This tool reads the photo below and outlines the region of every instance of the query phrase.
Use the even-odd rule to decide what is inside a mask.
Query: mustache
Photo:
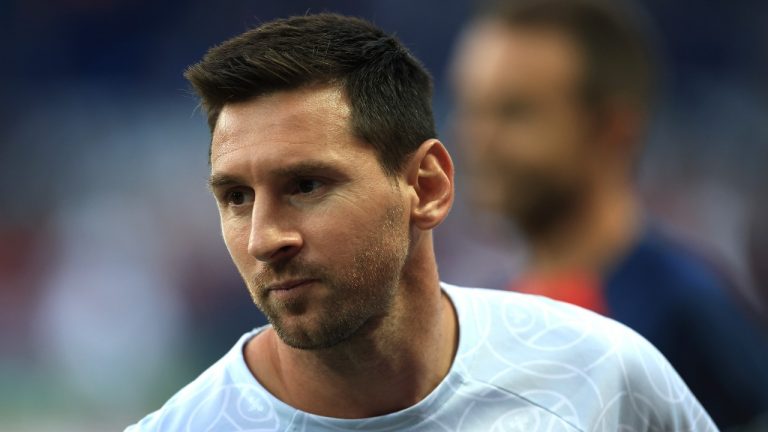
[[[253,286],[259,291],[266,290],[267,287],[287,280],[302,279],[316,279],[321,280],[327,278],[327,271],[324,266],[314,264],[301,260],[294,260],[289,261],[277,264],[266,264],[252,279]]]

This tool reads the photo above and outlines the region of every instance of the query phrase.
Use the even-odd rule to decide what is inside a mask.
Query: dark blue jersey
[[[740,305],[728,279],[711,264],[663,234],[658,228],[648,227],[631,250],[606,276],[604,288],[605,301],[609,316],[633,328],[657,347],[677,370],[706,409],[721,428],[745,423],[760,413],[768,412],[768,339],[755,322],[751,322],[745,309]]]

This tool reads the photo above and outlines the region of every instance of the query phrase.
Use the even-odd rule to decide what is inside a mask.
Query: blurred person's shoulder
[[[265,427],[276,420],[270,399],[262,386],[258,383],[250,372],[244,360],[243,349],[247,341],[268,327],[264,325],[241,336],[232,349],[195,379],[176,393],[158,410],[149,414],[137,423],[128,427],[124,432],[155,431],[212,430],[229,430],[236,426],[235,419],[250,419]]]
[[[695,293],[701,295],[736,295],[738,290],[730,270],[723,259],[716,254],[714,250],[709,250],[697,245],[669,226],[653,221],[645,226],[634,246],[625,257],[614,266],[607,279],[609,286],[632,285],[629,281],[649,284],[648,289],[653,289],[654,293],[668,297],[678,296],[683,300],[689,299],[689,295]]]
[[[664,430],[716,430],[715,426],[678,374],[660,352],[643,337],[623,324],[583,308],[540,296],[506,291],[457,287],[444,284],[444,288],[453,301],[459,317],[461,341],[455,362],[467,382],[474,381],[514,395],[555,414],[580,429],[589,430],[601,425],[610,430],[629,425],[644,430],[650,426]]]
[[[715,322],[704,324],[725,327],[747,323],[752,326],[758,326],[759,307],[750,296],[748,288],[739,282],[733,270],[715,250],[705,248],[670,227],[655,221],[646,226],[633,247],[606,275],[606,294],[612,316],[638,331],[660,347],[664,353],[677,348],[677,333],[697,323],[705,323],[708,317]]]

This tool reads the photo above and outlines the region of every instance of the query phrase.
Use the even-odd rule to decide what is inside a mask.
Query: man
[[[524,276],[510,285],[510,289],[543,295],[577,304],[616,319],[641,333],[667,357],[721,427],[743,423],[768,408],[768,344],[729,296],[725,279],[709,265],[669,239],[660,229],[642,218],[631,177],[648,110],[652,81],[648,51],[633,23],[616,8],[616,2],[561,0],[521,0],[492,5],[473,21],[461,40],[453,69],[458,107],[457,133],[467,153],[471,174],[471,195],[476,205],[498,212],[515,222],[528,245],[530,262]]]
[[[635,333],[607,319],[571,306],[531,296],[440,284],[432,244],[432,231],[446,216],[454,198],[452,160],[435,134],[430,104],[432,82],[425,70],[396,40],[364,21],[326,13],[269,22],[213,49],[185,74],[202,98],[212,132],[210,184],[218,204],[224,241],[254,300],[272,324],[246,333],[230,352],[160,408],[127,430],[194,431],[209,430],[312,431],[365,430],[390,431],[460,431],[715,430],[712,421],[659,353]]]

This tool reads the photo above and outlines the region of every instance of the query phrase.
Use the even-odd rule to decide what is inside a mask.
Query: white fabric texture
[[[352,420],[322,417],[297,410],[275,398],[250,373],[242,356],[244,343],[267,327],[262,327],[245,334],[225,356],[169,400],[162,408],[127,428],[125,432],[154,431],[475,431],[481,432],[590,431],[612,432],[659,431],[717,431],[716,427],[682,380],[660,353],[639,335],[619,323],[577,307],[537,296],[441,284],[458,312],[459,345],[454,362],[447,376],[424,400],[404,410],[379,417]]]

